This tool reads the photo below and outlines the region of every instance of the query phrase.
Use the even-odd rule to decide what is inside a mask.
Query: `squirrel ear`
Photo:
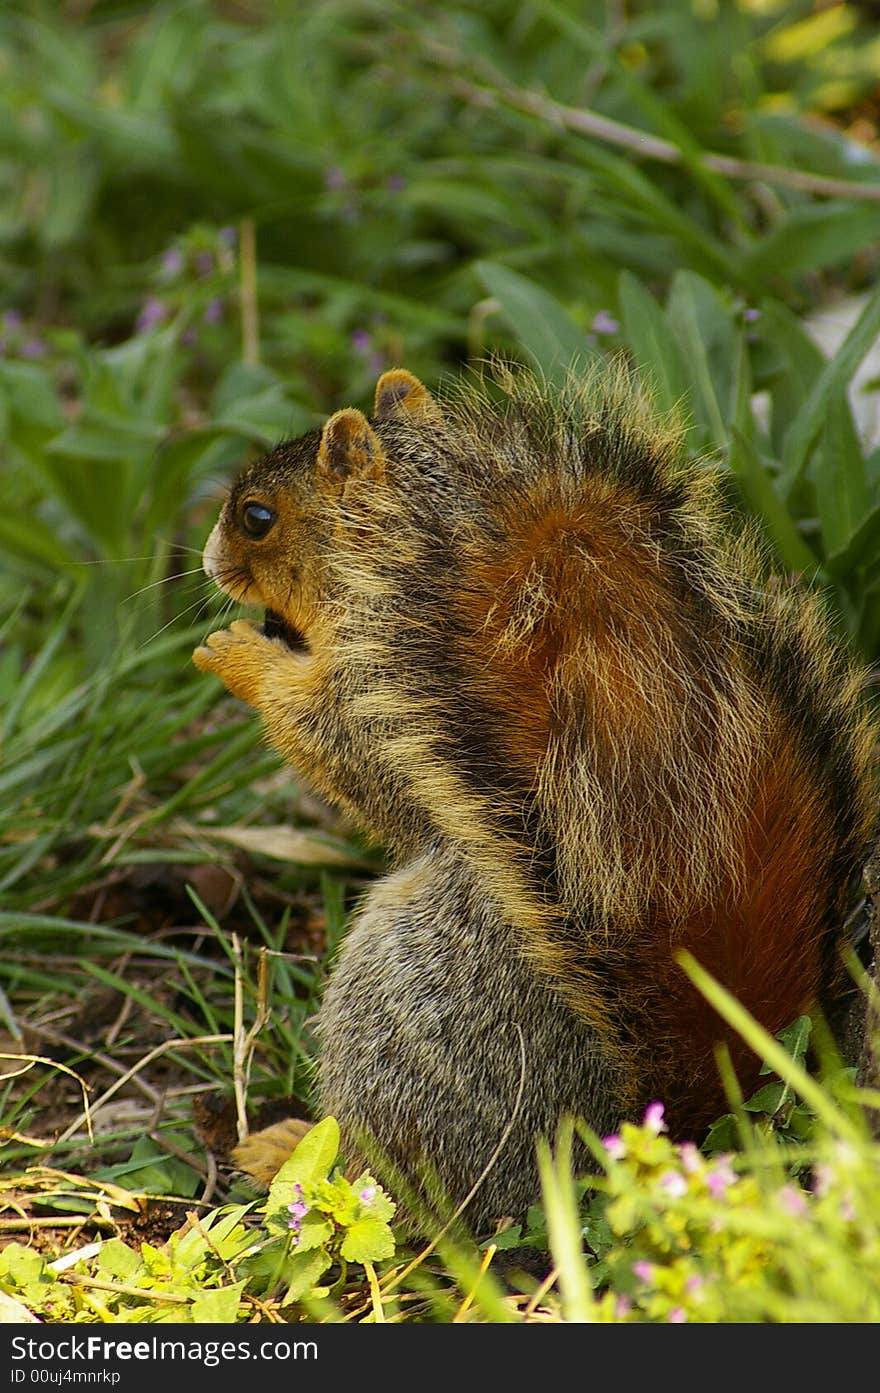
[[[430,393],[414,375],[404,369],[393,369],[382,374],[377,383],[375,391],[374,416],[377,420],[387,420],[394,417],[406,416],[417,419],[438,419],[440,414],[438,406]]]
[[[350,477],[356,476],[380,478],[384,471],[384,454],[381,443],[364,415],[356,409],[346,408],[333,414],[324,425],[317,455],[318,468],[336,488],[342,488]]]

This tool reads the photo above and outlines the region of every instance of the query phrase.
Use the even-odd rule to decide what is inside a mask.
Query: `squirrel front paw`
[[[255,624],[245,620],[234,620],[228,628],[212,632],[193,653],[193,662],[200,670],[216,674],[232,694],[254,707],[260,707],[262,690],[268,673],[280,656],[281,650],[276,640],[267,637]]]

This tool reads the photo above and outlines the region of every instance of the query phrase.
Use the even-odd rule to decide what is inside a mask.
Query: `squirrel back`
[[[829,1005],[840,985],[840,939],[848,891],[876,819],[870,768],[872,733],[860,692],[864,683],[811,594],[768,573],[757,543],[731,528],[714,474],[685,458],[676,432],[662,426],[625,375],[605,372],[552,392],[526,373],[501,371],[494,383],[463,386],[439,405],[410,374],[396,370],[380,378],[372,421],[352,409],[334,414],[321,432],[277,449],[236,484],[206,551],[206,569],[234,596],[264,605],[275,618],[274,655],[208,642],[195,659],[261,710],[271,741],[321,789],[385,842],[399,866],[435,847],[450,848],[545,991],[600,1042],[615,1078],[615,1105],[625,1110],[662,1097],[675,1130],[694,1133],[724,1106],[712,1050],[728,1033],[676,964],[676,950],[687,949],[772,1032],[815,1003]],[[247,535],[243,509],[260,506],[275,519],[263,538]],[[746,1088],[758,1067],[741,1041],[728,1040]],[[474,981],[474,998],[493,987]]]

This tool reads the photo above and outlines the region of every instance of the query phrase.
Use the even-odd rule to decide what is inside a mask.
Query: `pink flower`
[[[626,1154],[626,1147],[619,1134],[611,1134],[602,1139],[602,1144],[612,1159],[617,1160],[623,1159]]]
[[[655,1101],[648,1106],[645,1112],[642,1125],[649,1131],[656,1135],[668,1129],[664,1120],[665,1109],[663,1102]]]
[[[167,306],[157,297],[150,296],[144,302],[139,313],[135,328],[137,334],[147,333],[154,327],[166,319],[168,312]]]
[[[792,1185],[786,1185],[779,1191],[778,1198],[783,1207],[792,1217],[797,1217],[803,1214],[807,1208],[807,1202],[804,1192]]]
[[[634,1275],[641,1281],[647,1283],[653,1279],[654,1269],[654,1264],[644,1260],[639,1260],[633,1264],[632,1270]]]
[[[711,1195],[716,1198],[724,1194],[729,1187],[736,1182],[737,1176],[729,1163],[728,1156],[721,1156],[716,1164],[708,1170],[706,1178],[707,1186]]]
[[[184,258],[182,252],[178,247],[172,246],[165,251],[161,260],[161,271],[163,279],[174,279],[184,268]]]
[[[679,1149],[679,1153],[683,1170],[689,1174],[695,1174],[701,1167],[701,1159],[700,1154],[696,1146],[691,1142],[684,1142]]]
[[[295,1200],[287,1206],[290,1217],[288,1226],[295,1236],[295,1240],[298,1240],[302,1225],[303,1219],[309,1211],[309,1206],[304,1203],[302,1187],[298,1182],[294,1186]]]
[[[593,333],[600,335],[610,335],[616,333],[620,327],[618,322],[607,310],[603,309],[597,312],[594,317],[590,326]]]
[[[688,1184],[686,1178],[679,1172],[670,1170],[663,1173],[659,1180],[659,1185],[673,1198],[681,1197],[688,1192]]]
[[[669,1323],[684,1323],[688,1320],[686,1313],[682,1307],[675,1307],[670,1310],[667,1318]]]
[[[359,1193],[358,1198],[360,1202],[366,1206],[372,1205],[377,1192],[377,1185],[366,1185]]]

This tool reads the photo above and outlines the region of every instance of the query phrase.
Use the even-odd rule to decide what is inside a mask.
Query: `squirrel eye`
[[[242,526],[247,535],[254,539],[261,539],[266,536],[276,520],[276,515],[274,511],[264,505],[254,502],[246,502],[243,507],[241,513]]]

